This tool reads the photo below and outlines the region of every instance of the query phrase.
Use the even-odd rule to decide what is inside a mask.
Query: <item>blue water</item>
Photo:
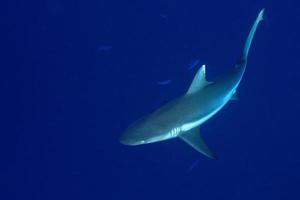
[[[141,200],[164,199],[224,199],[228,200],[279,199],[300,199],[300,152],[299,145],[300,75],[299,42],[300,4],[297,0],[273,1],[196,1],[108,1],[96,0],[87,1],[44,0],[40,1],[7,1],[1,10],[1,41],[2,52],[0,80],[1,94],[0,199],[99,199],[104,200],[137,199]],[[207,143],[220,159],[215,162],[198,153],[181,141],[176,139],[159,143],[133,147],[120,144],[118,139],[124,129],[133,121],[177,96],[185,93],[198,67],[188,70],[192,59],[199,59],[201,64],[206,64],[207,78],[212,80],[233,66],[249,31],[259,11],[265,7],[265,19],[258,29],[250,50],[248,66],[238,91],[239,100],[231,102],[200,129]],[[173,80],[166,88],[158,85],[157,80]]]

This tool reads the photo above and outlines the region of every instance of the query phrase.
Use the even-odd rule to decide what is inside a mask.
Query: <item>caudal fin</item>
[[[259,13],[249,33],[247,38],[243,49],[242,54],[239,59],[237,63],[236,62],[236,67],[243,67],[245,68],[247,63],[248,53],[254,36],[258,26],[260,22],[261,21],[263,20],[264,10],[263,8]]]

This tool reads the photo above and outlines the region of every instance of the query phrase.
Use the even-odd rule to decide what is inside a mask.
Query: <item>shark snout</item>
[[[128,135],[123,134],[120,138],[119,140],[120,142],[121,143],[125,145],[130,145],[132,141],[131,141],[130,137],[126,136]]]
[[[121,136],[119,140],[120,142],[121,143],[125,145],[140,145],[146,143],[144,138],[139,135],[134,131],[131,131],[130,129],[126,131]]]
[[[128,134],[126,131],[120,138],[119,140],[120,142],[121,143],[125,145],[138,145],[139,143],[138,141],[134,139],[135,138],[130,135],[132,134]]]

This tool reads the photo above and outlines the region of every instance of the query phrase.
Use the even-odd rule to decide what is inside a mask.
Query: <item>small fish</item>
[[[171,80],[160,80],[162,81],[157,81],[157,84],[160,85],[167,85],[171,83],[173,81]]]
[[[169,18],[168,14],[160,14],[160,16],[164,22],[168,22],[168,18]]]
[[[198,159],[192,163],[192,165],[188,168],[187,173],[191,172],[198,164],[200,159]]]
[[[200,60],[198,59],[194,60],[193,60],[188,68],[188,70],[190,70],[196,67],[200,62]]]
[[[97,49],[97,51],[110,51],[112,48],[112,46],[108,45],[102,45],[104,46],[99,46]]]

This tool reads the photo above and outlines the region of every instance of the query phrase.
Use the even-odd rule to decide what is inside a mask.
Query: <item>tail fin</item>
[[[247,63],[247,59],[249,50],[254,36],[259,23],[259,22],[263,20],[264,10],[263,8],[259,13],[253,25],[247,38],[243,49],[242,54],[239,58],[238,62],[236,64],[236,68],[241,67],[245,67]]]

